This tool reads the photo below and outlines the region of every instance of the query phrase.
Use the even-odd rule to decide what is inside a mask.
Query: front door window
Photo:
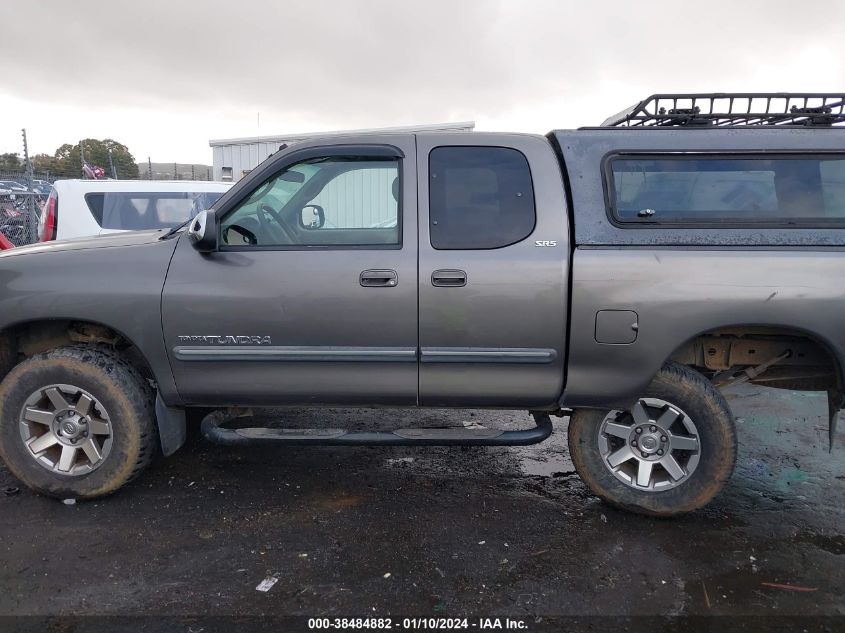
[[[372,246],[400,246],[399,198],[400,184],[399,161],[394,159],[348,156],[334,156],[311,159],[283,169],[258,186],[252,194],[224,217],[221,226],[221,243],[225,247]]]

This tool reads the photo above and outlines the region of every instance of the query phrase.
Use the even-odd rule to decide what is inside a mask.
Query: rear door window
[[[182,224],[202,210],[210,208],[223,192],[99,192],[86,194],[85,198],[89,209],[97,222],[103,229],[130,230],[141,230],[173,227]]]
[[[657,223],[708,224],[713,223],[768,224],[824,224],[845,222],[845,156],[796,156],[792,155],[726,156],[685,155],[669,157],[615,157],[610,160],[609,181],[610,207],[615,220],[625,223]]]
[[[478,146],[435,147],[429,154],[429,223],[431,245],[436,249],[447,250],[494,249],[514,244],[524,239],[533,232],[536,218],[532,179],[527,159],[520,151],[511,148]]]

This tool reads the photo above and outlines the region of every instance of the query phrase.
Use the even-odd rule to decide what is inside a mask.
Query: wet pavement
[[[538,623],[549,616],[648,615],[845,616],[845,433],[840,433],[840,449],[828,454],[825,395],[751,387],[740,389],[728,397],[738,419],[740,455],[735,476],[710,507],[679,519],[661,520],[618,512],[595,499],[576,476],[565,449],[565,420],[556,420],[557,432],[548,443],[522,448],[359,448],[227,449],[196,440],[171,459],[160,460],[135,483],[109,499],[69,506],[25,491],[1,497],[0,615],[147,615],[458,616],[515,617]],[[357,427],[483,424],[508,427],[531,425],[526,413],[480,411],[405,411],[369,409],[285,412],[292,425]],[[17,483],[0,468],[0,491]],[[266,593],[255,589],[268,576],[279,579]],[[842,616],[824,624],[828,631],[845,624]]]

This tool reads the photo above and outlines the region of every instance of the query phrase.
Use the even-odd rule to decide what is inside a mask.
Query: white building
[[[325,132],[210,140],[209,144],[213,151],[213,180],[218,181],[231,181],[238,180],[270,155],[276,152],[282,144],[290,145],[294,143],[312,139],[353,134],[407,133],[441,131],[462,131],[471,132],[476,124],[472,121],[465,122],[399,127]]]

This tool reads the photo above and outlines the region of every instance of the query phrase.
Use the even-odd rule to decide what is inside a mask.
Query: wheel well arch
[[[74,343],[108,345],[121,351],[136,367],[146,379],[156,380],[151,365],[144,353],[132,340],[121,331],[106,324],[86,319],[57,318],[25,320],[7,325],[0,330],[0,381],[17,364],[26,358],[53,348]]]
[[[760,367],[777,358],[783,357],[750,382],[772,386],[800,390],[824,390],[843,387],[843,369],[841,360],[830,340],[816,332],[799,327],[780,324],[734,323],[705,329],[690,337],[674,349],[667,359],[691,366],[712,378],[715,374],[739,367]]]

